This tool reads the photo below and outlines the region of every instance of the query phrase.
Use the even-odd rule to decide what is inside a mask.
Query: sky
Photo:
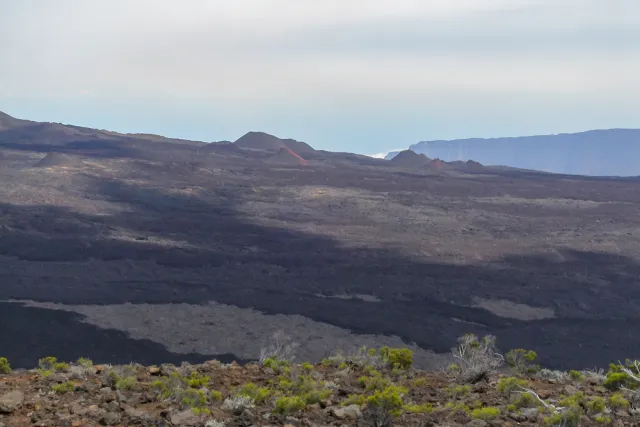
[[[0,0],[0,111],[31,120],[60,122],[123,132],[143,132],[204,141],[235,140],[248,131],[264,131],[282,137],[303,140],[320,149],[377,155],[424,140],[547,134],[607,128],[640,128],[640,0],[71,0]]]

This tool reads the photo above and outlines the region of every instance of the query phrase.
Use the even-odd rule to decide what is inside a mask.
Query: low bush
[[[595,397],[591,397],[586,401],[585,406],[587,410],[590,414],[596,414],[603,413],[606,409],[606,402],[604,398],[597,396],[593,396]]]
[[[451,378],[459,382],[464,382],[475,383],[481,380],[491,373],[495,372],[504,362],[504,358],[497,349],[495,343],[495,336],[489,335],[479,338],[472,334],[466,334],[458,339],[458,345],[452,349],[452,355],[456,362],[448,367],[447,372]]]
[[[134,387],[136,383],[136,378],[132,376],[127,376],[129,377],[124,377],[118,378],[115,382],[115,388],[118,390],[132,390]]]
[[[471,386],[467,385],[463,385],[453,384],[447,388],[447,392],[450,398],[454,398],[452,399],[456,400],[459,398],[464,397],[470,394],[471,390]]]
[[[241,415],[245,410],[255,407],[253,400],[249,396],[243,395],[239,395],[227,398],[222,405],[222,408],[231,412],[237,416]]]
[[[0,357],[0,374],[9,374],[11,371],[12,370],[10,365],[8,359],[4,357]]]
[[[415,404],[405,405],[404,408],[405,411],[410,413],[419,414],[429,414],[433,412],[434,410],[433,405],[429,403],[425,403],[420,405]]]
[[[245,396],[250,398],[254,402],[258,404],[262,403],[268,399],[272,395],[272,391],[265,387],[259,387],[252,383],[247,383],[240,388],[236,393],[237,396]]]
[[[63,394],[71,392],[75,390],[75,384],[69,381],[63,383],[52,386],[52,390],[57,394]]]
[[[92,360],[88,358],[80,357],[76,362],[77,365],[84,368],[89,368],[93,366],[93,362]]]
[[[363,395],[359,394],[351,394],[347,396],[347,398],[342,402],[342,406],[347,406],[355,404],[359,406],[363,405],[365,403],[366,399],[367,398]]]
[[[203,390],[196,390],[191,388],[186,390],[181,393],[179,402],[183,409],[190,408],[194,413],[199,414],[206,413],[210,413],[210,410],[206,407],[207,403],[207,397]]]
[[[594,419],[597,423],[605,425],[608,425],[612,423],[612,418],[606,415],[598,415],[600,416],[596,416]]]
[[[515,391],[522,389],[526,384],[526,382],[518,378],[514,377],[504,377],[506,378],[501,378],[498,382],[496,387],[497,391],[506,397],[508,397]]]
[[[186,379],[187,383],[188,383],[189,387],[198,389],[204,387],[208,385],[210,381],[210,377],[208,376],[201,375],[194,371],[192,371]]]
[[[626,409],[630,407],[630,402],[620,393],[614,393],[614,394],[610,396],[608,402],[610,407],[614,409]]]
[[[517,349],[513,349],[506,353],[505,357],[506,363],[522,375],[530,375],[540,371],[540,366],[534,363],[537,358],[536,352],[531,350]]]
[[[482,408],[475,409],[471,411],[471,417],[474,419],[478,419],[486,421],[490,421],[494,420],[500,416],[500,409],[493,407],[486,407]]]
[[[370,376],[362,376],[358,379],[358,383],[368,391],[382,390],[386,388],[391,384],[389,379],[383,377],[379,371],[375,370],[370,373]]]
[[[569,377],[572,381],[577,382],[581,382],[585,380],[585,376],[580,372],[575,370],[570,370],[569,373]]]
[[[381,348],[378,352],[383,360],[390,368],[395,369],[401,369],[403,370],[408,369],[412,366],[413,360],[413,353],[410,349],[404,348],[391,348],[386,346]]]
[[[512,396],[512,402],[510,406],[512,406],[511,410],[514,410],[524,408],[531,408],[536,407],[540,405],[539,401],[532,395],[529,393],[514,393]]]
[[[301,411],[305,409],[306,405],[305,401],[301,397],[297,396],[283,396],[276,399],[275,404],[274,413],[280,415],[284,416],[296,413]]]

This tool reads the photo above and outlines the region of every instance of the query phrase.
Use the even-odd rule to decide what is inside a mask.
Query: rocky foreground
[[[86,426],[184,426],[203,427],[288,425],[295,426],[459,426],[594,426],[598,425],[631,426],[640,425],[640,394],[635,390],[638,385],[638,364],[611,365],[609,372],[577,371],[564,372],[541,369],[535,364],[536,353],[520,350],[511,351],[504,357],[496,352],[490,340],[466,336],[453,351],[454,364],[438,373],[420,371],[412,368],[412,352],[406,349],[363,349],[356,355],[337,354],[316,365],[307,363],[293,364],[275,355],[263,355],[260,362],[242,366],[211,361],[199,365],[123,366],[95,365],[86,358],[72,364],[62,363],[51,357],[41,359],[37,369],[12,371],[8,360],[0,358],[0,427],[47,426],[77,427]]]

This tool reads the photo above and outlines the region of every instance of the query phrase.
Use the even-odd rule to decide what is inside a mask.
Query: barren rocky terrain
[[[411,346],[415,352],[416,365],[429,368],[440,364],[436,353],[444,353],[466,332],[495,334],[502,349],[521,347],[536,350],[543,365],[556,368],[590,368],[640,354],[639,310],[640,292],[640,180],[566,176],[458,163],[410,167],[351,154],[317,151],[298,141],[271,139],[262,147],[260,134],[243,139],[243,144],[190,142],[149,135],[128,135],[56,124],[25,122],[0,115],[0,352],[16,367],[32,368],[46,354],[70,361],[85,355],[100,363],[158,363],[201,362],[215,356],[225,361],[256,359],[263,339],[283,327],[302,344],[303,359],[316,361],[342,346]]]

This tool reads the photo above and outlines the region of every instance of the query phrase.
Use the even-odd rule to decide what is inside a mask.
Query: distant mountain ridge
[[[423,141],[410,146],[410,150],[435,158],[439,158],[447,162],[472,160],[487,165],[497,165],[565,174],[605,176],[640,176],[640,129],[610,129],[608,130],[593,130],[579,133],[484,139],[478,138],[451,140]],[[397,154],[392,152],[387,157]]]

